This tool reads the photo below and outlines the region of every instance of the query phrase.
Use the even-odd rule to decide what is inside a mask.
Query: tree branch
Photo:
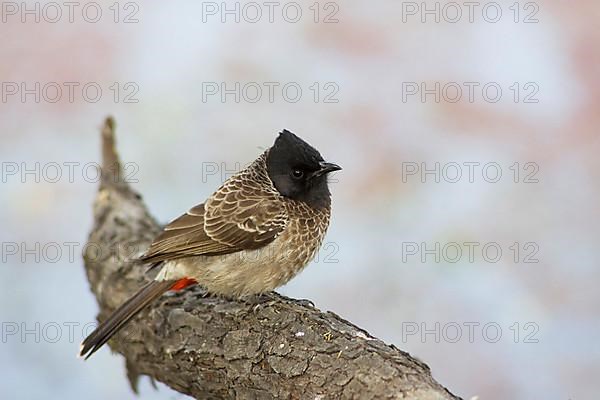
[[[267,299],[251,304],[206,296],[201,288],[194,287],[177,294],[169,294],[162,297],[135,319],[108,344],[126,358],[127,375],[135,391],[139,375],[146,374],[180,392],[199,399],[212,398],[237,399],[274,398],[311,399],[392,398],[415,399],[458,399],[433,379],[428,366],[392,345],[388,346],[365,331],[331,312],[322,312],[306,301],[290,299],[274,293]],[[103,155],[101,184],[94,205],[94,224],[84,258],[88,279],[99,304],[101,320],[140,288],[147,279],[146,267],[134,259],[147,247],[160,228],[147,210],[140,196],[131,189],[123,177],[114,141],[114,122],[108,117],[102,130]]]

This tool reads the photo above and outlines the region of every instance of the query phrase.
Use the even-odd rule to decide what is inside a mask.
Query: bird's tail
[[[170,289],[180,289],[179,281],[173,280],[165,281],[153,281],[147,284],[109,316],[107,320],[103,322],[88,336],[84,340],[81,345],[79,356],[87,359],[101,347],[130,320],[149,304]]]

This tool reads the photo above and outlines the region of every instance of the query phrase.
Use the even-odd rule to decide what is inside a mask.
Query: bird
[[[197,205],[165,226],[138,260],[159,271],[155,278],[119,307],[90,334],[81,344],[79,356],[87,359],[98,350],[143,309],[166,292],[179,291],[196,284],[203,286],[209,294],[237,300],[270,292],[286,283],[300,272],[317,254],[329,226],[331,211],[331,195],[328,183],[328,174],[342,169],[339,165],[325,161],[318,150],[285,128],[277,136],[272,146],[246,167],[226,180],[204,203]]]

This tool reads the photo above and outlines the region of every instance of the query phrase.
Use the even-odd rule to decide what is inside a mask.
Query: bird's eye
[[[301,179],[304,175],[304,171],[296,168],[292,170],[292,177],[296,179]]]

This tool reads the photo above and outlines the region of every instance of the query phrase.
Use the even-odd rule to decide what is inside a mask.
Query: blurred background
[[[79,343],[94,323],[98,308],[85,277],[81,256],[91,224],[100,152],[99,128],[107,114],[116,118],[118,146],[129,182],[143,195],[151,213],[164,223],[206,198],[228,175],[250,162],[271,143],[282,128],[291,129],[345,169],[333,176],[333,220],[324,247],[315,262],[280,292],[288,296],[311,299],[321,310],[331,310],[428,363],[436,379],[460,397],[485,399],[590,399],[600,391],[598,262],[600,81],[600,3],[591,0],[515,2],[303,2],[111,2],[2,2],[0,30],[1,241],[0,296],[0,398],[131,399],[122,358],[105,349],[86,364],[75,357]],[[144,399],[185,398],[161,384],[156,392],[145,378],[140,389]]]

